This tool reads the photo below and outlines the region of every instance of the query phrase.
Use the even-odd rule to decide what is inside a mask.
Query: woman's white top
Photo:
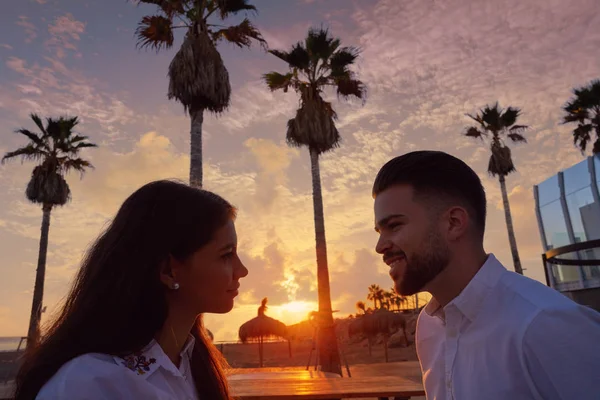
[[[181,353],[180,367],[178,369],[164,352],[159,344],[153,340],[142,352],[123,357],[97,353],[89,353],[75,358],[62,366],[59,370],[42,388],[35,399],[40,400],[58,400],[62,399],[77,400],[140,399],[165,400],[198,400],[190,366],[190,361],[194,345],[194,338],[190,336]]]

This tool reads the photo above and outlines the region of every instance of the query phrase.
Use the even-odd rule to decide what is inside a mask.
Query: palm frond
[[[312,62],[316,65],[317,60],[328,60],[338,48],[341,43],[340,39],[334,38],[329,34],[328,29],[323,28],[317,29],[311,28],[308,33],[307,37],[305,40],[305,48],[309,55]]]
[[[465,136],[480,139],[484,140],[483,139],[484,136],[487,136],[487,132],[485,130],[481,131],[475,127],[468,127],[465,133]]]
[[[573,131],[573,140],[574,144],[581,150],[582,154],[585,153],[588,143],[591,139],[591,133],[594,128],[592,124],[579,124]]]
[[[359,80],[355,79],[340,79],[336,81],[337,95],[345,99],[350,98],[348,97],[353,96],[364,101],[366,100],[367,91],[364,83]]]
[[[515,125],[511,127],[510,126],[509,132],[512,133],[519,133],[524,131],[528,129],[530,127],[526,125]]]
[[[521,110],[517,108],[509,107],[502,113],[501,117],[502,125],[506,128],[510,127],[516,123],[518,117],[520,116]]]
[[[2,164],[14,158],[21,157],[22,161],[38,161],[43,159],[47,154],[46,150],[31,144],[29,144],[16,150],[5,153],[1,161]]]
[[[310,56],[308,51],[303,47],[302,47],[301,43],[296,43],[298,44],[294,45],[291,51],[288,55],[288,63],[291,68],[296,68],[302,70],[308,70],[310,63]]]
[[[186,13],[185,4],[189,2],[186,0],[132,0],[139,4],[146,4],[155,5],[159,7],[163,11],[165,15],[171,19],[176,15],[182,15]]]
[[[21,134],[25,136],[33,143],[38,147],[43,148],[47,148],[46,142],[35,133],[32,132],[26,129],[19,129],[14,132]]]
[[[284,75],[274,71],[263,75],[263,79],[271,91],[282,89],[286,93],[288,91],[289,87],[292,83],[292,79],[294,78],[294,74],[290,72]]]
[[[44,135],[47,135],[47,132],[43,124],[41,119],[37,114],[33,113],[31,115],[30,113],[30,118],[33,120],[36,125]]]
[[[467,116],[476,122],[483,127],[485,125],[481,117],[481,115],[477,114],[478,115],[467,114],[469,113],[465,114]]]
[[[83,176],[87,169],[93,169],[95,168],[89,161],[79,158],[74,159],[70,158],[66,158],[62,163],[61,167],[64,172],[67,173],[73,170],[77,171]]]
[[[593,154],[598,155],[600,155],[600,137],[598,137],[594,143],[594,145],[592,150]]]
[[[508,133],[507,137],[508,136],[513,142],[519,142],[526,143],[527,141],[525,137],[520,134],[516,133]]]
[[[339,73],[346,70],[348,66],[352,65],[356,60],[360,54],[360,50],[354,47],[345,47],[340,49],[333,54],[330,59],[330,67],[333,74]]]
[[[244,19],[240,24],[215,31],[216,32],[211,32],[212,38],[215,43],[221,40],[225,40],[242,48],[251,46],[253,40],[257,41],[264,47],[266,46],[266,42],[259,31],[248,19]]]
[[[487,106],[482,110],[480,112],[480,116],[482,121],[492,130],[497,132],[501,130],[504,126],[502,122],[501,114],[501,110],[496,102],[494,106]]]
[[[172,21],[172,19],[159,15],[155,15],[153,16],[146,16],[140,21],[136,30],[136,34],[138,38],[137,44],[138,48],[151,48],[157,51],[172,47],[174,40]]]
[[[221,19],[226,19],[229,15],[236,14],[241,11],[249,11],[258,12],[255,6],[248,3],[248,0],[216,0],[216,4],[219,10]]]
[[[267,51],[269,52],[269,53],[286,62],[287,63],[289,63],[289,54],[288,52],[272,49],[271,49]]]

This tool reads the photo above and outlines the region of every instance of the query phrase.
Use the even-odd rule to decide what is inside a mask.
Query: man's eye
[[[222,255],[222,258],[227,259],[229,259],[233,257],[234,253],[233,252],[229,252],[227,253]]]
[[[402,226],[402,225],[403,224],[395,222],[397,223],[392,223],[388,225],[388,229],[392,230],[392,231],[396,230]]]

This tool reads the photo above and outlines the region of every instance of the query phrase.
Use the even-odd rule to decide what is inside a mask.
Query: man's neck
[[[431,293],[433,297],[439,303],[441,307],[444,307],[460,294],[485,263],[489,255],[482,250],[468,256],[456,257],[442,272],[427,285],[427,291]]]

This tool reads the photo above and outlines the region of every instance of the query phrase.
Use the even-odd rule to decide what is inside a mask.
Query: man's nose
[[[384,254],[391,246],[391,242],[382,235],[381,235],[376,245],[375,251],[379,254]]]

